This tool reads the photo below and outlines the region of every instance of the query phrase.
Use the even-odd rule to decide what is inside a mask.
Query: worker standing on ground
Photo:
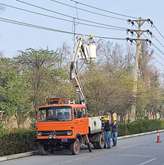
[[[118,128],[117,123],[117,114],[116,113],[112,113],[112,121],[111,126],[112,128],[111,133],[113,144],[113,146],[116,146],[117,144]]]
[[[108,114],[108,118],[104,121],[104,138],[105,144],[104,148],[111,148],[111,118],[110,114]]]

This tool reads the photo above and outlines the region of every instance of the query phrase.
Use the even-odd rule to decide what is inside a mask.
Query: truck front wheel
[[[43,144],[39,144],[38,147],[38,153],[41,155],[47,155],[48,153],[48,146]]]
[[[79,154],[80,150],[80,143],[79,139],[77,139],[70,145],[70,149],[73,155],[75,155]]]

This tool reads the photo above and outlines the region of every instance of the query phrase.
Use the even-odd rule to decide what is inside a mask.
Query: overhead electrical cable
[[[164,52],[157,46],[152,42],[153,43],[151,43],[153,47],[157,50],[163,55],[164,55]]]
[[[126,21],[126,19],[118,17],[116,17],[108,15],[103,14],[88,10],[83,8],[77,7],[73,5],[71,5],[67,3],[62,2],[55,0],[49,0],[51,1],[65,6],[80,10],[81,11],[82,11],[96,15],[102,16],[105,17],[119,20]]]
[[[160,40],[154,35],[151,36],[154,38],[163,48],[164,46]]]
[[[158,32],[160,36],[164,39],[164,34],[163,36],[162,32],[157,28],[158,27],[153,24],[154,29]]]
[[[36,12],[31,10],[26,9],[17,7],[15,6],[2,3],[0,3],[0,5],[11,8],[23,11],[23,12],[27,12],[31,14],[41,15],[42,16],[51,18],[60,20],[68,22],[74,23],[74,22],[73,20],[69,20],[64,18],[60,18],[52,15],[45,14],[40,12]],[[75,21],[75,23],[76,23],[87,26],[93,27],[106,29],[111,30],[118,30],[123,31],[123,29],[111,28],[106,26],[102,26],[90,24],[85,23],[77,21]]]
[[[31,27],[32,28],[44,30],[54,32],[58,32],[67,34],[71,34],[71,35],[75,33],[72,32],[63,30],[57,29],[52,28],[38,25],[28,23],[24,22],[11,19],[2,17],[0,17],[0,22],[11,23],[9,24],[14,24],[27,27]],[[97,35],[93,37],[101,39],[118,40],[126,40],[126,38],[109,37],[107,36],[97,36]],[[90,37],[90,35],[89,34],[77,33],[75,34],[78,35],[86,36]]]
[[[74,0],[69,0],[71,1],[81,5],[87,7],[101,11],[109,13],[115,15],[122,16],[123,17],[136,19],[136,17],[123,14],[116,12],[110,11],[105,9],[99,8],[95,6],[94,6],[84,3]]]
[[[45,7],[40,6],[30,3],[19,0],[16,0],[16,1],[27,5],[33,7],[41,9],[49,12],[64,16],[65,17],[77,20],[91,23],[100,25],[110,27],[120,29],[125,30],[128,28],[117,26],[111,25],[98,22],[86,19],[74,17],[69,15],[58,12],[47,8],[43,8]]]

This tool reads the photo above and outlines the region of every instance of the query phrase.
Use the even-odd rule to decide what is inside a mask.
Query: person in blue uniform
[[[116,146],[117,144],[118,128],[117,123],[115,119],[113,122],[112,120],[111,127],[111,135],[113,143],[113,146]]]
[[[106,120],[104,123],[104,140],[105,144],[104,148],[111,148],[111,125],[109,120]]]

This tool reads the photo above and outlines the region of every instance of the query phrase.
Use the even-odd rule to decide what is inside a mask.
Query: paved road
[[[69,154],[57,153],[56,155],[42,156],[33,156],[19,159],[15,160],[5,161],[7,162],[1,162],[0,165],[86,165],[139,165],[164,165],[164,133],[161,134],[161,139],[163,142],[159,144],[156,144],[155,141],[156,135],[147,135],[145,136],[128,139],[120,140],[117,147],[111,149],[95,150],[91,153],[90,154],[87,150],[83,150],[81,154],[76,156],[73,156]]]

